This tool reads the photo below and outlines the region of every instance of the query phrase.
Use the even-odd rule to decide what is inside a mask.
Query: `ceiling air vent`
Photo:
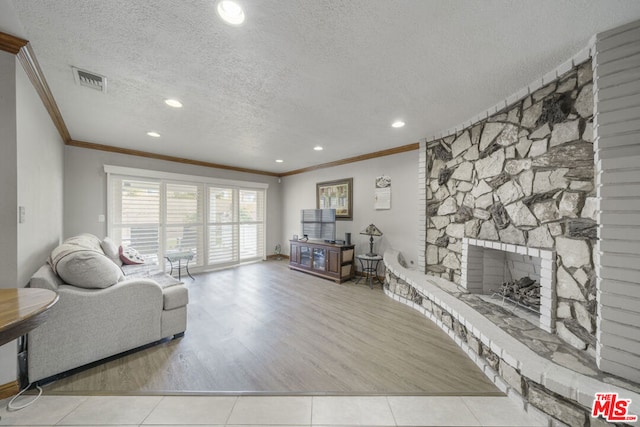
[[[107,81],[106,77],[89,71],[80,69],[72,66],[75,81],[78,85],[86,87],[100,91],[106,94]]]

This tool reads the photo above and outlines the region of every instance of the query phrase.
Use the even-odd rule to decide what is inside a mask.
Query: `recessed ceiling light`
[[[151,137],[157,138],[161,136],[159,133],[152,131],[148,132],[147,131],[147,135]]]
[[[180,101],[173,99],[166,99],[164,102],[169,106],[176,108],[182,108],[183,106],[183,105]]]
[[[318,151],[322,151],[323,149],[323,147],[318,145],[319,146],[315,146],[314,149],[314,150]]]
[[[400,128],[405,126],[405,122],[401,121],[402,120],[398,120],[391,124],[391,126],[394,128]]]
[[[243,10],[239,4],[234,1],[228,0],[223,0],[218,3],[217,8],[217,12],[222,19],[226,22],[232,25],[239,25],[243,23],[245,19],[245,15]]]
[[[281,159],[276,159],[275,162],[279,163],[283,163],[285,161]]]

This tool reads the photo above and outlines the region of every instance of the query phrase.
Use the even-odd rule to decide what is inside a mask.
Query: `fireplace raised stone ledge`
[[[450,281],[406,268],[398,251],[388,249],[383,256],[386,269],[384,290],[388,296],[417,310],[434,322],[457,343],[499,389],[520,405],[524,410],[550,425],[558,425],[558,421],[567,425],[594,426],[607,425],[603,420],[590,418],[590,410],[596,393],[615,392],[623,398],[633,401],[628,413],[640,415],[640,384],[631,383],[599,371],[589,356],[580,358],[580,351],[562,342],[554,335],[532,325],[530,335],[543,344],[550,339],[557,351],[542,355],[496,324],[495,312],[501,312],[500,307],[484,302]],[[518,323],[526,321],[514,319],[506,322]]]

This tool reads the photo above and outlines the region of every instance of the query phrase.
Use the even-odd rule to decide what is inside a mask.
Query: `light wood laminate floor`
[[[45,391],[51,394],[214,392],[230,392],[339,394],[500,395],[499,391],[446,334],[416,311],[387,297],[379,287],[372,289],[362,281],[339,284],[288,269],[286,261],[269,261],[196,276],[196,281],[186,280],[190,293],[188,328],[183,338],[162,343],[91,368],[47,385]]]

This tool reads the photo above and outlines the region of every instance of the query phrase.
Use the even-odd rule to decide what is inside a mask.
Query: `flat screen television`
[[[303,209],[301,212],[301,222],[302,236],[307,235],[309,239],[316,240],[324,240],[335,241],[336,235],[336,228],[335,209]]]

